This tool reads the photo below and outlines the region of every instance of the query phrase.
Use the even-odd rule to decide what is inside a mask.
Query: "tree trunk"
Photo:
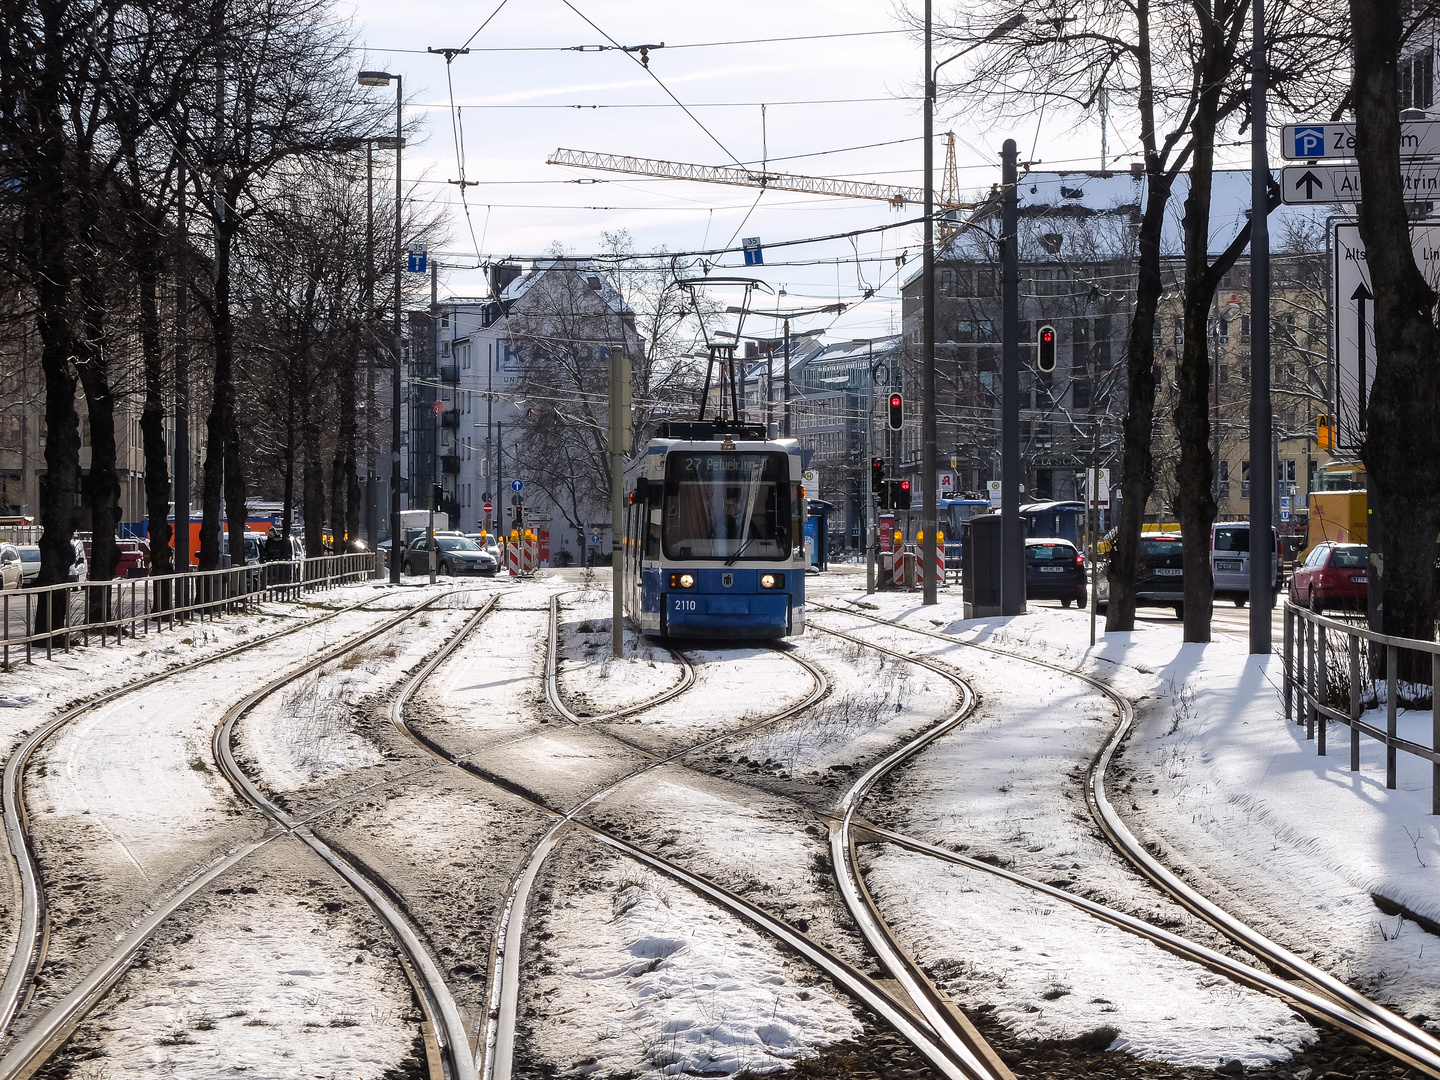
[[[333,526],[336,539],[336,553],[349,550],[359,534],[359,489],[356,466],[358,350],[349,350],[340,360],[340,421],[336,457],[337,468],[332,482]],[[342,533],[346,545],[341,547]]]
[[[1137,235],[1138,253],[1136,304],[1126,348],[1128,403],[1123,423],[1122,492],[1119,522],[1107,570],[1110,591],[1106,617],[1106,632],[1134,630],[1138,549],[1147,502],[1154,488],[1152,437],[1157,380],[1154,357],[1154,330],[1157,308],[1163,289],[1160,246],[1165,212],[1170,196],[1172,177],[1161,169],[1156,155],[1147,154],[1147,202]]]
[[[86,402],[91,438],[91,451],[89,505],[91,513],[91,546],[88,572],[92,580],[106,581],[113,578],[119,555],[116,537],[121,516],[121,490],[117,472],[117,442],[115,429],[114,396],[102,336],[103,288],[98,281],[86,280],[82,290],[85,301],[85,338],[77,367]]]
[[[1382,551],[1371,551],[1371,588],[1381,588],[1381,622],[1384,633],[1426,640],[1435,638],[1434,556],[1436,535],[1440,528],[1440,338],[1433,321],[1436,295],[1414,263],[1399,158],[1400,145],[1398,55],[1404,27],[1401,6],[1390,0],[1350,0],[1355,56],[1352,91],[1356,116],[1357,160],[1364,199],[1359,208],[1359,229],[1365,245],[1374,300],[1375,374],[1369,397],[1362,457],[1367,469],[1370,508],[1382,523]],[[1401,674],[1429,682],[1427,670]]]
[[[318,426],[307,414],[302,422],[304,463],[303,499],[306,553],[308,557],[318,557],[325,554],[323,547],[323,530],[325,522],[325,499],[322,458]]]
[[[206,453],[203,476],[199,566],[202,571],[220,567],[221,533],[226,484],[226,407],[233,399],[233,377],[231,368],[233,352],[233,326],[230,309],[230,259],[233,241],[233,229],[228,219],[217,223],[215,234],[213,293],[211,315],[214,358],[212,377],[212,399],[206,421]]]
[[[1211,4],[1196,3],[1200,35],[1202,86],[1191,127],[1193,161],[1183,223],[1185,256],[1184,337],[1178,373],[1179,395],[1174,415],[1180,457],[1176,469],[1178,511],[1183,538],[1184,641],[1210,642],[1214,597],[1208,545],[1216,510],[1210,442],[1210,366],[1208,316],[1217,282],[1209,257],[1214,148],[1221,92],[1228,62],[1223,39],[1224,27],[1218,24]]]
[[[139,335],[144,367],[145,397],[140,420],[145,467],[146,514],[148,518],[152,575],[167,575],[174,572],[171,544],[172,530],[168,520],[170,509],[170,478],[168,468],[168,451],[164,428],[164,367],[158,297],[158,277],[162,267],[158,260],[142,258],[137,266],[139,282]]]

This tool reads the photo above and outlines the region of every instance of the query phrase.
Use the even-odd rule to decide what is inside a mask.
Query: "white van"
[[[1248,522],[1216,522],[1211,529],[1209,554],[1215,599],[1231,599],[1237,607],[1243,607],[1250,597],[1250,526]],[[1281,583],[1281,547],[1277,531],[1271,527],[1273,589],[1270,606],[1274,607]]]

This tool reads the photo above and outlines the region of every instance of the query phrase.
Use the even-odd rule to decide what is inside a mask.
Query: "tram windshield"
[[[772,452],[699,451],[670,453],[666,466],[663,539],[666,557],[673,559],[724,558],[730,561],[775,560],[789,557],[792,520],[788,454]]]

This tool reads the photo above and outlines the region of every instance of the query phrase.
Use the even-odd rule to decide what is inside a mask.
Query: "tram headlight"
[[[785,578],[784,574],[773,574],[768,573],[760,575],[760,587],[763,589],[783,589],[785,584]]]
[[[695,587],[695,579],[693,575],[689,573],[672,573],[669,577],[670,588],[690,589]]]

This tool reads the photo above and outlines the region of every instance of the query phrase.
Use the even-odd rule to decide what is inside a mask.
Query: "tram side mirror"
[[[634,493],[636,503],[643,503],[648,502],[650,483],[649,477],[641,477],[637,478]]]

